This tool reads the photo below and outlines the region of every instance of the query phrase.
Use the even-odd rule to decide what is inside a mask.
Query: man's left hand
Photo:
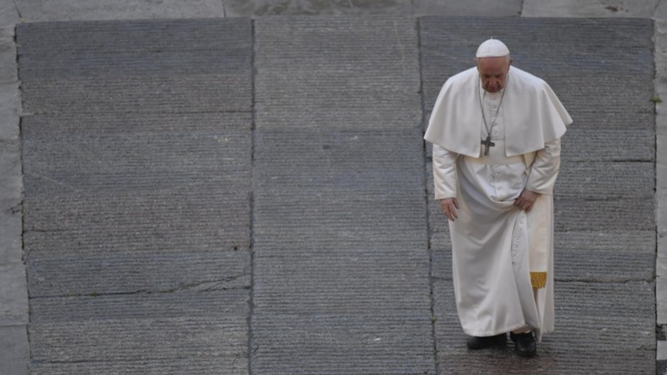
[[[532,207],[539,195],[540,194],[524,189],[518,198],[515,200],[514,205],[518,207],[522,210],[528,212]]]

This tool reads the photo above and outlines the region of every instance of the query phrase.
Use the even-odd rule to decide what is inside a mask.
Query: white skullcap
[[[476,56],[477,58],[496,57],[501,57],[509,55],[509,50],[505,44],[499,40],[495,39],[488,39],[480,45],[477,51]]]

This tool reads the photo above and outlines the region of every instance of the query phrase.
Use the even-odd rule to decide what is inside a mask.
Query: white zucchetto
[[[476,56],[478,58],[497,57],[501,57],[509,55],[509,50],[505,44],[499,40],[495,39],[488,39],[480,45],[477,51]]]

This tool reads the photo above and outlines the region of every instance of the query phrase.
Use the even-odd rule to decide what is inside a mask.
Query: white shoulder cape
[[[560,138],[566,132],[566,126],[572,123],[571,118],[549,85],[541,79],[517,68],[511,66],[502,104],[505,124],[505,152],[508,157],[530,153],[544,148],[546,143]],[[484,124],[479,102],[480,83],[477,68],[473,67],[450,78],[446,81],[437,99],[430,118],[429,125],[424,138],[428,141],[456,153],[476,158],[480,156],[482,131]]]

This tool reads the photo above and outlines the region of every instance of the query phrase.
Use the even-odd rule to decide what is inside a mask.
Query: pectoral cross
[[[489,134],[486,139],[481,141],[481,144],[483,144],[485,148],[484,151],[484,155],[487,156],[489,152],[489,148],[495,146],[495,143],[491,142],[491,138]]]

